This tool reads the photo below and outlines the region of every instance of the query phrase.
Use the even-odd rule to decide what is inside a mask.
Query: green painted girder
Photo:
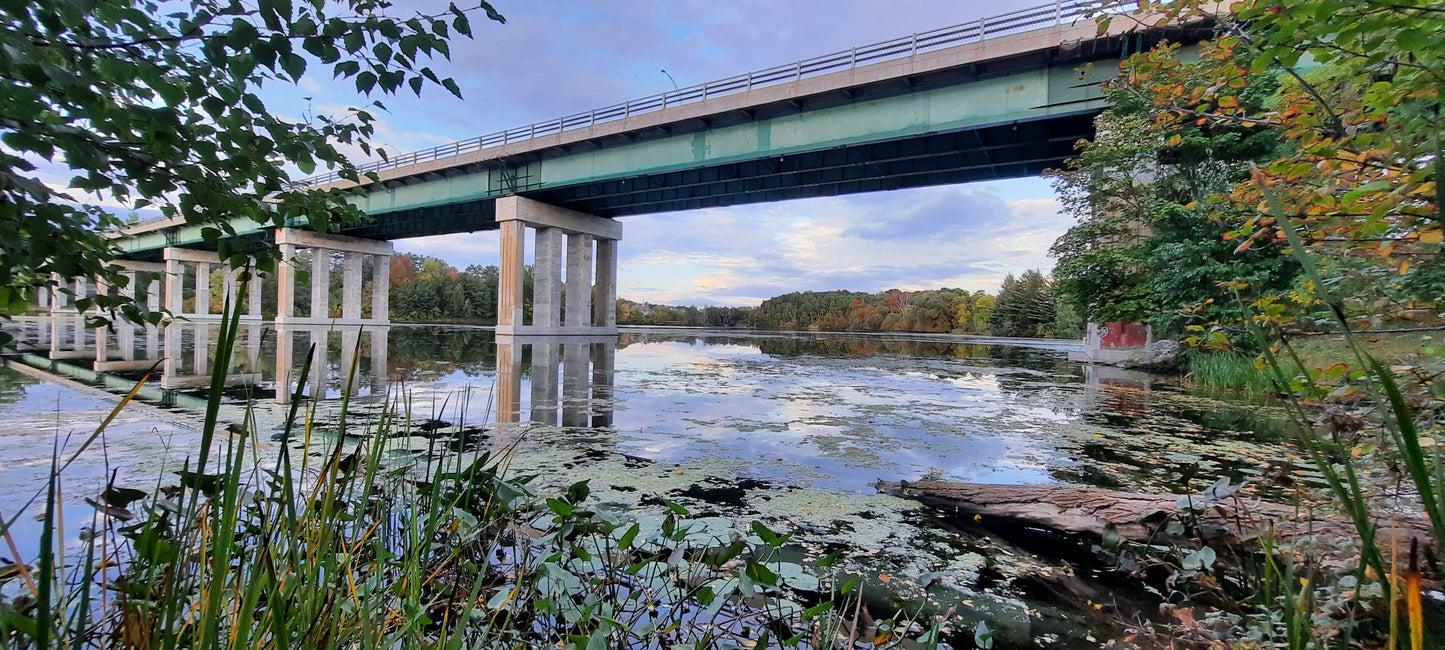
[[[501,159],[495,167],[386,187],[349,200],[375,220],[360,230],[390,238],[426,236],[433,219],[415,219],[415,214],[443,212],[450,206],[476,206],[477,202],[519,192],[534,193],[631,177],[648,176],[878,142],[899,141],[936,134],[966,131],[990,126],[1096,113],[1106,107],[1100,84],[1117,74],[1119,59],[1096,61],[1082,75],[1076,63],[1045,65],[985,78],[972,78],[886,96],[644,140],[640,139],[586,151],[577,151],[508,166]],[[163,246],[204,246],[200,226],[183,226],[176,229],[141,234],[118,242],[127,257],[154,257]],[[270,226],[239,219],[231,223],[239,236],[261,237]],[[406,212],[406,222],[389,227],[387,215]]]
[[[994,124],[1028,121],[1102,110],[1105,104],[1098,83],[1117,74],[1118,60],[1095,63],[1091,77],[1083,80],[1074,65],[1052,66],[822,109],[543,159],[516,168],[494,168],[388,188],[352,200],[369,215],[381,220],[387,213],[497,197],[519,191],[533,192],[600,181],[779,156],[864,143],[903,139],[927,134],[966,130]]]

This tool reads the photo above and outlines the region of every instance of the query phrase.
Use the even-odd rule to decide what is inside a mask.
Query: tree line
[[[749,327],[758,329],[873,332],[964,333],[1001,336],[1078,338],[1082,326],[1073,307],[1062,302],[1053,282],[1040,271],[1031,270],[1019,276],[1007,275],[997,293],[948,288],[909,292],[896,289],[875,293],[847,291],[795,292],[771,298],[756,307],[680,306],[618,299],[618,324],[636,325],[708,327]],[[408,253],[393,256],[390,270],[392,319],[408,321],[463,321],[495,325],[499,267],[473,265],[460,270],[439,258]],[[530,266],[524,269],[524,314],[531,315],[533,274]]]

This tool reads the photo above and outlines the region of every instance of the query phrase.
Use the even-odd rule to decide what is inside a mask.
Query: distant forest
[[[795,292],[770,298],[757,307],[674,306],[618,299],[618,324],[671,326],[740,327],[775,330],[960,333],[1023,337],[1081,338],[1082,322],[1073,308],[1061,302],[1051,280],[1035,269],[1020,276],[1008,275],[997,293],[946,288],[911,292],[894,289],[877,293],[845,291]],[[403,253],[392,258],[390,305],[393,319],[410,321],[496,323],[498,267],[472,265],[460,271],[439,258]],[[524,271],[524,311],[530,318],[533,271],[530,266]]]

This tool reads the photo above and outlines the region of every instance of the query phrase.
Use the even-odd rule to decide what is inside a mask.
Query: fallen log
[[[878,482],[875,486],[880,492],[951,510],[986,527],[1004,525],[1039,529],[1101,540],[1112,527],[1121,540],[1144,543],[1173,542],[1165,531],[1167,522],[1191,514],[1177,503],[1181,496],[1116,491],[1084,486],[1040,484],[984,484],[935,481]],[[1305,536],[1314,536],[1324,548],[1337,548],[1342,554],[1358,542],[1359,536],[1350,520],[1334,513],[1320,513],[1282,504],[1232,497],[1215,499],[1202,496],[1189,501],[1206,542],[1221,542],[1237,548],[1241,541],[1267,532],[1280,542],[1290,542]],[[1411,538],[1418,538],[1423,544],[1432,545],[1433,533],[1427,518],[1403,516],[1392,522],[1381,522],[1375,541],[1387,550],[1393,539],[1407,549]]]

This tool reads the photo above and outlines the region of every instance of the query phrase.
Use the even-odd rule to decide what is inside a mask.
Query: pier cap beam
[[[622,239],[622,223],[614,219],[599,217],[515,195],[511,195],[496,199],[496,222],[521,221],[532,227],[545,227],[556,228],[568,234],[591,235],[600,239],[617,240]]]

